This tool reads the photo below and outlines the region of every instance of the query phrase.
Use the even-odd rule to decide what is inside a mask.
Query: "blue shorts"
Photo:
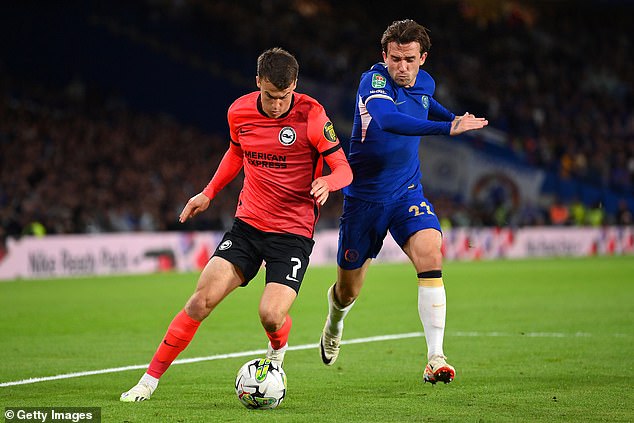
[[[337,259],[338,265],[345,270],[359,269],[368,258],[376,258],[381,249],[388,230],[399,246],[403,247],[411,235],[421,230],[431,228],[441,231],[440,225],[432,204],[424,196],[420,185],[399,199],[386,203],[370,202],[350,197],[344,197],[343,211],[340,221],[339,239]]]

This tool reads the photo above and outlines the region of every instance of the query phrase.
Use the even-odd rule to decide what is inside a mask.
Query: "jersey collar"
[[[270,118],[264,111],[262,107],[261,98],[261,94],[259,94],[257,98],[257,109],[261,115],[265,117]],[[287,117],[294,105],[295,95],[293,92],[291,102],[288,111],[281,115],[277,118],[275,119],[281,119]]]

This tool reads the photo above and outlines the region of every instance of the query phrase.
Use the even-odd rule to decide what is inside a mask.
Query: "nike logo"
[[[165,340],[163,340],[163,343],[168,346],[175,348],[176,348],[179,346],[170,344]]]
[[[298,280],[294,278],[289,275],[287,275],[286,278],[286,280],[294,282],[298,282]]]
[[[432,304],[432,307],[437,308],[444,307],[445,305],[445,303],[440,303],[442,304]]]
[[[395,105],[401,105],[406,103],[406,101],[402,101],[400,102],[396,102]]]
[[[332,359],[333,358],[329,359],[326,357],[323,345],[323,334],[320,340],[320,350],[322,361],[324,364],[328,365],[331,363]]]

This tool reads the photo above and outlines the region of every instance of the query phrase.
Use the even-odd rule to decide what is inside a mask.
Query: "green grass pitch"
[[[338,362],[330,368],[322,364],[316,347],[326,312],[325,292],[335,276],[334,266],[310,268],[291,313],[294,323],[289,342],[291,346],[315,345],[287,352],[285,363],[289,391],[283,404],[275,410],[246,410],[237,400],[233,387],[236,370],[251,357],[226,358],[175,365],[165,374],[152,400],[142,403],[119,403],[118,396],[137,382],[144,370],[132,370],[0,387],[0,406],[101,407],[103,422],[297,422],[522,421],[555,422],[634,421],[634,257],[510,261],[447,262],[443,272],[449,302],[444,351],[457,370],[457,379],[449,385],[423,384],[422,377],[426,348],[423,336],[343,345]],[[0,384],[34,378],[148,363],[173,316],[181,309],[196,284],[197,274],[169,274],[0,283]],[[417,283],[413,268],[404,264],[376,264],[371,267],[362,293],[346,321],[344,340],[422,331],[416,305]],[[181,359],[265,349],[267,342],[256,311],[263,284],[262,271],[249,287],[240,289],[227,298],[203,324]]]

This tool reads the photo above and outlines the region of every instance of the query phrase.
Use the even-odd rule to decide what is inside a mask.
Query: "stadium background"
[[[4,7],[0,19],[0,240],[23,235],[188,230],[223,230],[231,223],[241,177],[224,190],[209,211],[183,226],[175,219],[186,200],[206,185],[227,145],[226,107],[239,95],[254,90],[255,60],[263,48],[284,46],[298,57],[301,66],[299,90],[315,96],[326,106],[344,146],[349,135],[356,85],[361,72],[380,59],[379,37],[387,24],[396,19],[411,17],[431,28],[432,50],[425,68],[437,79],[437,98],[457,113],[468,111],[489,118],[490,129],[471,137],[438,140],[440,152],[451,142],[505,166],[477,195],[426,181],[427,194],[433,200],[445,227],[565,225],[631,225],[634,206],[634,133],[631,4],[624,1],[585,2],[453,1],[380,3],[315,0],[273,1],[143,1],[125,2],[15,2]],[[342,198],[338,192],[323,210],[319,228],[336,228]],[[534,185],[532,194],[518,199],[515,191],[525,189],[523,181],[507,182],[522,171]],[[440,179],[460,167],[460,163],[437,169]],[[433,162],[423,160],[424,178],[433,173]]]
[[[627,1],[404,1],[400,2],[139,0],[102,2],[26,0],[3,5],[0,15],[0,247],[0,275],[13,256],[4,246],[33,244],[41,280],[0,282],[0,407],[100,407],[105,422],[282,421],[286,422],[525,421],[634,421],[633,295],[634,260],[620,251],[634,252],[633,200],[632,7]],[[492,128],[473,137],[427,139],[421,145],[426,188],[449,232],[444,270],[450,300],[445,349],[459,376],[449,387],[421,384],[424,342],[415,302],[416,282],[410,264],[374,264],[355,308],[346,321],[345,352],[331,369],[322,365],[317,344],[325,312],[324,295],[336,271],[333,265],[311,265],[292,313],[296,316],[285,367],[289,380],[288,398],[274,413],[254,414],[237,403],[233,386],[236,371],[248,357],[264,354],[266,340],[256,314],[264,277],[222,303],[181,357],[180,365],[166,374],[153,400],[128,407],[118,401],[119,394],[137,380],[171,319],[192,292],[199,271],[93,277],[84,266],[101,258],[114,270],[127,263],[124,248],[173,240],[169,254],[191,253],[193,241],[208,241],[184,230],[212,229],[215,236],[231,221],[241,180],[234,181],[207,212],[183,227],[175,219],[186,200],[207,182],[227,145],[226,108],[235,97],[254,89],[255,59],[261,50],[278,44],[297,54],[301,65],[300,88],[326,104],[342,141],[347,142],[358,75],[380,58],[378,39],[391,20],[412,17],[431,28],[433,47],[426,67],[438,81],[438,98],[457,112],[468,111],[489,117]],[[480,260],[478,254],[509,257],[522,235],[536,236],[535,251],[545,255],[598,255],[602,257]],[[318,236],[328,235],[329,257],[336,251],[336,224],[342,197],[334,196],[325,209]],[[156,256],[160,268],[170,268],[166,251],[148,249],[138,254]],[[52,259],[68,262],[62,276],[46,271]],[[461,183],[481,169],[496,169],[491,178]],[[191,255],[195,262],[204,264],[208,254]],[[451,260],[466,254],[472,261]]]

